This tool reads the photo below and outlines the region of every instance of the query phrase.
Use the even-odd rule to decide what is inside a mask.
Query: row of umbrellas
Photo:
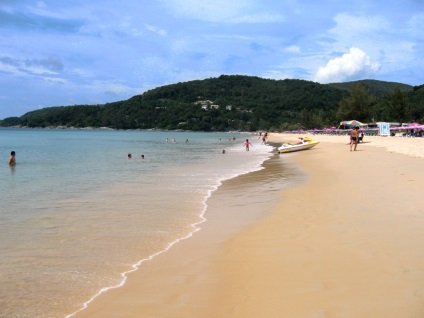
[[[389,129],[393,130],[413,130],[424,129],[424,124],[420,124],[415,122],[413,123],[411,123],[406,126],[400,127],[395,127]]]
[[[340,122],[340,126],[346,127],[348,125],[349,129],[357,126],[361,128],[359,129],[362,130],[375,131],[380,129],[378,128],[366,128],[364,127],[368,125],[355,120],[351,120],[347,121],[344,121]],[[390,127],[390,130],[424,130],[424,124],[416,123],[418,122],[414,122],[407,125],[408,126],[394,127]],[[308,130],[306,131],[315,132],[331,132],[346,131],[346,129],[337,129],[339,128],[332,126],[334,127],[330,127],[322,129],[318,129],[316,128],[312,130]],[[302,132],[306,130],[300,130],[297,132]]]
[[[424,124],[416,123],[418,122],[414,122],[407,125],[408,126],[395,127],[391,127],[390,130],[405,130],[420,129],[424,129]],[[363,127],[368,125],[363,123],[362,123],[356,120],[352,120],[348,121],[344,121],[340,122],[340,126],[354,126]]]

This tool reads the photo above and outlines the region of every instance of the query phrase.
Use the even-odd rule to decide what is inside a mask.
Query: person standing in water
[[[246,151],[249,151],[250,150],[250,146],[253,146],[251,142],[247,139],[246,140],[244,143],[244,145],[246,149]]]
[[[11,151],[11,155],[8,162],[9,165],[15,165],[16,163],[16,157],[15,159],[16,154],[15,151]]]

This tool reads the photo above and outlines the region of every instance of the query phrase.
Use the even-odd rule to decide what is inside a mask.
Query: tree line
[[[107,127],[117,129],[151,129],[209,131],[243,130],[247,131],[270,130],[310,129],[336,125],[339,121],[354,119],[365,122],[380,121],[391,121],[402,122],[415,121],[424,122],[424,85],[413,87],[406,84],[369,80],[345,83],[323,84],[302,80],[275,80],[249,76],[231,75],[223,75],[219,77],[174,84],[156,88],[126,100],[100,105],[83,105],[50,107],[29,112],[20,117],[10,117],[0,121],[0,126],[45,127],[57,126],[72,127]]]

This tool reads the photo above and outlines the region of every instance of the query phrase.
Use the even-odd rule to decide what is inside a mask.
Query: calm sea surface
[[[252,138],[253,146],[249,153],[243,149],[243,139],[252,137],[237,134],[219,133],[162,132],[140,131],[4,129],[0,130],[0,317],[64,317],[73,313],[103,289],[124,283],[124,273],[132,270],[142,262],[166,250],[176,242],[191,235],[197,229],[196,225],[204,221],[203,215],[206,209],[206,200],[222,181],[243,174],[261,169],[261,164],[271,157],[272,147],[261,145],[258,139]],[[11,168],[7,163],[11,150],[16,151],[17,166]],[[132,153],[132,159],[127,158],[128,153]],[[139,158],[144,153],[145,159]]]

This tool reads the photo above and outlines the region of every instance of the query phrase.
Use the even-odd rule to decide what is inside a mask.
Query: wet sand
[[[103,294],[75,317],[352,317],[424,317],[424,175],[423,168],[424,138],[418,139],[371,137],[354,152],[349,152],[348,137],[315,136],[321,143],[313,149],[283,156],[274,161],[272,176],[278,172],[283,161],[289,169],[289,173],[299,167],[309,176],[305,179],[296,174],[296,182],[289,188],[280,185],[268,175],[252,174],[225,183],[211,198],[206,216],[208,220],[194,236],[177,244],[167,252],[144,264],[137,272],[130,274],[126,285]],[[298,136],[271,134],[270,141],[295,140]],[[399,147],[390,150],[391,145],[403,141],[404,151]],[[241,225],[237,220],[244,220]]]
[[[182,241],[175,245],[168,251],[147,262],[143,263],[138,271],[129,274],[126,284],[121,288],[110,290],[97,298],[84,310],[79,313],[74,317],[204,317],[210,310],[212,302],[216,297],[218,284],[220,280],[217,259],[222,252],[225,242],[231,237],[271,213],[273,207],[279,203],[279,193],[293,184],[302,182],[305,178],[304,174],[299,172],[294,163],[285,163],[277,154],[271,159],[264,163],[266,169],[240,176],[223,183],[207,202],[208,206],[206,214],[207,221],[200,224],[201,230],[197,232],[190,238]]]

